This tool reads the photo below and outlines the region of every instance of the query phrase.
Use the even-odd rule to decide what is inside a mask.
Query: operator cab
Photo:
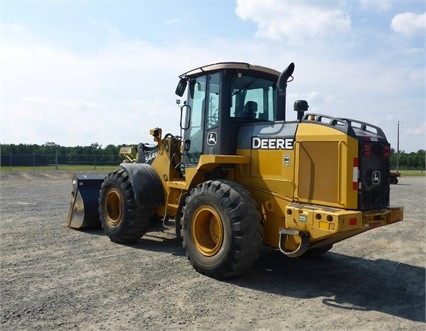
[[[183,134],[184,163],[186,167],[192,167],[197,165],[201,154],[228,155],[236,155],[236,139],[239,127],[244,123],[263,122],[272,122],[285,119],[285,108],[276,106],[285,103],[280,100],[280,94],[277,85],[280,75],[278,71],[264,67],[256,66],[245,63],[226,62],[214,64],[198,68],[181,75],[176,94],[182,96],[187,88],[187,100],[181,108],[181,127]]]

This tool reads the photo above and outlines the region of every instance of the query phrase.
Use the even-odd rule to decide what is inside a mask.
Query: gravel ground
[[[100,230],[76,231],[64,227],[71,196],[71,174],[55,172],[43,174],[2,173],[0,202],[1,222],[0,330],[170,330],[191,329],[216,330],[425,330],[425,250],[425,205],[426,177],[402,177],[399,184],[391,186],[392,205],[405,205],[405,221],[374,230],[335,245],[329,253],[317,260],[291,259],[272,249],[263,248],[258,262],[245,276],[229,281],[219,281],[200,275],[191,267],[173,233],[173,229],[158,226],[133,245],[120,245],[112,243]]]

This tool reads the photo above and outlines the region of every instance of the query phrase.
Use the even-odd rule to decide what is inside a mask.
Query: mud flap
[[[73,183],[72,199],[71,200],[70,207],[65,227],[68,227],[78,229],[88,227],[100,227],[101,224],[99,219],[98,204],[100,189],[105,177],[105,174],[87,174],[79,173],[74,175],[72,183]]]

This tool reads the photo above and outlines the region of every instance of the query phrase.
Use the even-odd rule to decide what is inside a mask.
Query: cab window
[[[254,76],[247,76],[236,73],[232,80],[231,87],[231,100],[230,117],[232,118],[248,120],[253,120],[274,121],[276,117],[275,97],[276,93],[276,86],[275,82]]]

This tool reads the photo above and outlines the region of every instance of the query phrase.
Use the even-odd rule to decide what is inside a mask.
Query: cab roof
[[[275,76],[278,78],[280,72],[270,68],[251,64],[242,62],[221,62],[207,65],[197,68],[191,70],[180,75],[179,77],[182,78],[195,77],[206,73],[229,69],[234,70],[246,70]]]

